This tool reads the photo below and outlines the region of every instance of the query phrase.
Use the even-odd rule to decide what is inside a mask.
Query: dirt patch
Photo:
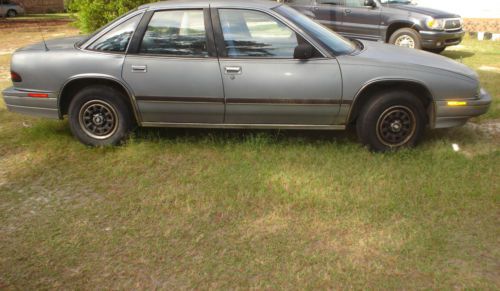
[[[489,19],[485,19],[467,18],[469,19],[464,19],[464,29],[467,31],[479,31],[495,33],[499,33],[500,31],[500,18]]]
[[[483,122],[479,124],[473,123],[468,123],[467,126],[468,127],[474,130],[478,131],[491,137],[493,137],[500,140],[500,119],[495,119],[497,120],[488,120]]]

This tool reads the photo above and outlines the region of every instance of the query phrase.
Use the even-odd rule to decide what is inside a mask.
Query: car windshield
[[[350,54],[354,52],[357,47],[354,43],[339,35],[324,26],[320,24],[315,22],[306,16],[300,13],[294,9],[289,7],[285,5],[281,5],[274,9],[277,12],[281,15],[285,17],[303,29],[315,39],[315,40],[320,42],[329,48],[330,50],[336,54]]]
[[[84,44],[92,38],[104,30],[122,19],[124,19],[130,15],[136,12],[139,9],[133,9],[127,13],[118,17],[102,27],[97,30],[91,34],[87,36],[82,40],[77,43],[76,45],[79,47]]]
[[[412,4],[412,1],[408,0],[381,0],[381,3],[384,4]]]

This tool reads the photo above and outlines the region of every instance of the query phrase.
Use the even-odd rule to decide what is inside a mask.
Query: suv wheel
[[[132,126],[132,120],[130,111],[124,100],[125,96],[112,88],[104,86],[92,86],[84,89],[77,94],[72,101],[69,108],[69,120],[71,130],[75,137],[85,144],[91,146],[102,146],[119,145],[126,139]]]
[[[358,135],[362,143],[368,146],[371,150],[381,152],[395,150],[406,147],[414,147],[420,139],[423,133],[426,123],[426,116],[424,106],[414,95],[409,92],[401,90],[382,93],[377,96],[363,108],[358,118],[356,125]]]
[[[388,42],[397,46],[410,48],[415,49],[421,49],[421,42],[422,44],[421,38],[419,34],[416,30],[409,28],[403,28],[394,32],[391,36]]]
[[[17,12],[16,11],[11,9],[11,11],[10,9],[7,13],[7,17],[15,17],[17,16]]]

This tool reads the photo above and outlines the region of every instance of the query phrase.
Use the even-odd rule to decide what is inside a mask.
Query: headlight
[[[428,18],[426,22],[427,27],[434,30],[443,30],[445,27],[445,20],[443,19],[435,19],[431,17],[432,18]]]

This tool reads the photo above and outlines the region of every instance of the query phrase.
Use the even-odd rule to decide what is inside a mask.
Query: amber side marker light
[[[465,101],[448,101],[447,104],[449,106],[466,106],[467,104],[467,102]]]
[[[47,98],[49,97],[48,94],[40,93],[30,93],[29,92],[28,97],[37,98]]]

